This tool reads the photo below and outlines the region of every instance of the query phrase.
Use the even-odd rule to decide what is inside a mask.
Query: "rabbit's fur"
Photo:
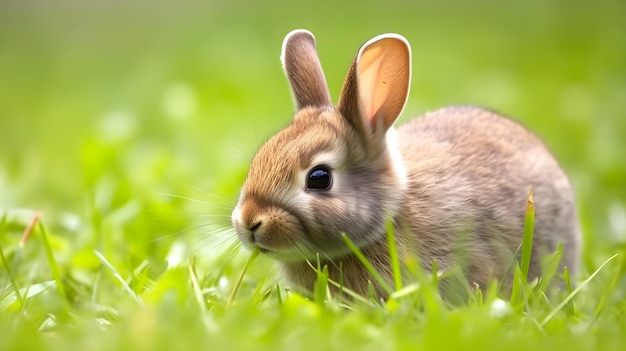
[[[529,185],[533,187],[536,218],[530,277],[539,275],[542,256],[553,252],[560,241],[564,246],[562,265],[576,273],[580,236],[573,193],[566,175],[540,140],[517,123],[484,109],[473,107],[451,107],[438,110],[412,120],[396,130],[392,126],[404,108],[410,85],[410,48],[405,39],[397,34],[381,35],[365,43],[358,52],[346,78],[338,105],[333,107],[311,32],[296,30],[287,35],[283,44],[282,62],[293,92],[297,112],[291,124],[268,140],[255,155],[232,217],[234,227],[241,241],[248,247],[255,247],[280,261],[288,278],[295,287],[306,292],[312,290],[317,276],[306,260],[316,264],[318,254],[322,265],[327,265],[331,279],[360,294],[366,294],[370,280],[379,294],[385,294],[345,243],[340,233],[345,233],[360,249],[390,286],[392,277],[386,227],[387,218],[392,220],[400,258],[416,254],[427,269],[434,262],[443,270],[460,266],[468,282],[483,287],[493,278],[507,281],[505,274],[521,244]],[[328,175],[333,179],[328,189],[309,188],[312,177]],[[311,175],[321,164],[323,172]]]

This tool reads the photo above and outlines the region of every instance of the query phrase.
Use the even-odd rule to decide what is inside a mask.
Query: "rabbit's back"
[[[502,278],[522,240],[528,189],[533,187],[535,210],[535,226],[533,252],[530,275],[535,276],[540,273],[540,258],[555,251],[558,242],[563,242],[564,248],[563,264],[572,272],[576,271],[580,231],[577,219],[573,193],[567,178],[555,159],[540,140],[517,123],[486,110],[472,107],[451,107],[438,110],[412,120],[398,129],[398,140],[409,182],[401,217],[412,234],[408,238],[408,247],[416,249],[427,266],[434,259],[443,269],[457,262],[462,266],[470,281],[483,285],[491,278]]]

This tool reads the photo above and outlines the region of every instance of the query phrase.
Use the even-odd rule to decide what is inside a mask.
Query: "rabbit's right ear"
[[[293,97],[297,111],[308,106],[318,107],[327,106],[332,106],[332,103],[326,81],[316,50],[315,39],[312,33],[306,30],[301,29],[290,32],[284,39],[282,49],[281,60],[284,71],[289,81],[292,91]]]
[[[401,113],[406,103],[410,87],[411,73],[411,53],[409,44],[405,38],[397,34],[390,33],[378,36],[365,43],[359,50],[347,75],[339,100],[338,109],[351,124],[364,135],[373,134],[384,135]]]

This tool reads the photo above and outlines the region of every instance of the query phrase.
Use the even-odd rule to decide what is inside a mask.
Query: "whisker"
[[[235,240],[226,248],[224,252],[225,254],[234,255],[241,251],[243,245],[240,240]]]
[[[233,205],[225,205],[213,204],[212,206],[216,208],[217,209],[225,211],[229,213],[230,214],[235,206]]]
[[[189,216],[200,218],[221,218],[230,221],[231,216],[226,214],[192,214]]]
[[[191,213],[188,211],[168,211],[168,214],[160,213],[156,211],[149,211],[148,214],[159,214],[159,216],[154,216],[150,218],[166,219],[186,217],[203,218],[221,218],[230,221],[230,214],[221,214],[199,213]]]
[[[245,151],[237,148],[238,149],[231,149],[230,155],[235,158],[242,161],[246,161],[248,164],[251,160],[253,155],[248,152]]]
[[[206,253],[210,253],[214,252],[219,249],[220,252],[225,253],[232,253],[237,251],[242,245],[234,233],[228,230],[214,231],[213,234],[209,234],[204,236],[194,244],[192,244],[194,251],[201,251]],[[230,251],[234,247],[238,249],[232,252]],[[220,234],[219,236],[216,234]],[[223,246],[228,245],[225,247]]]
[[[186,186],[193,190],[205,195],[216,199],[224,203],[227,203],[228,205],[232,204],[233,200],[225,198],[216,194],[212,193],[198,187],[192,185],[188,185]]]
[[[155,193],[158,195],[164,196],[172,198],[176,198],[185,200],[198,203],[205,205],[215,205],[209,202],[196,199],[184,196],[172,194],[162,193]]]
[[[201,228],[206,227],[213,225],[217,225],[214,223],[207,223],[203,224],[187,228],[181,230],[170,234],[166,234],[153,239],[148,242],[156,242],[164,240],[168,238],[174,237],[191,231],[197,230]]]

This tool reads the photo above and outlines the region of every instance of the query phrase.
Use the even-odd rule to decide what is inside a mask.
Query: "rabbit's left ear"
[[[406,103],[410,87],[411,73],[411,57],[410,46],[405,38],[397,34],[383,34],[368,41],[359,50],[346,77],[338,105],[338,109],[351,124],[359,129],[369,126],[369,133],[375,133],[384,132],[390,128],[401,113]],[[363,121],[368,122],[363,127]]]
[[[282,49],[281,59],[284,71],[289,81],[292,91],[293,97],[297,111],[307,106],[316,107],[331,107],[332,103],[324,74],[316,50],[315,39],[312,33],[306,30],[300,29],[290,32],[284,39]]]

